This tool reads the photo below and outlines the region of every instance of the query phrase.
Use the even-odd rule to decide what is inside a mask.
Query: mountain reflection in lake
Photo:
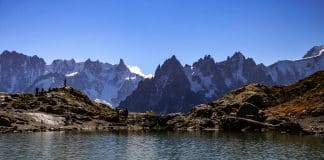
[[[142,132],[138,133],[130,132],[78,132],[74,133],[54,132],[45,132],[41,133],[27,133],[5,134],[0,135],[0,159],[97,159],[186,159],[281,159],[319,159],[324,158],[324,137],[294,135],[275,133],[229,133],[207,132]]]

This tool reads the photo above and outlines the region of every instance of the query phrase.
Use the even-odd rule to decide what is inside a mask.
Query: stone
[[[9,118],[5,117],[0,117],[0,126],[11,127],[11,122]]]
[[[266,118],[265,123],[267,123],[271,124],[276,125],[282,122],[276,118],[272,116],[270,116]]]
[[[300,132],[302,130],[301,126],[297,123],[289,121],[283,121],[283,122],[279,124],[280,131],[281,130],[289,132]]]
[[[212,111],[212,106],[207,105],[203,104],[204,105],[201,105],[194,107],[191,113],[192,118],[193,117],[208,118],[212,117],[212,116],[215,111],[213,109]]]
[[[324,108],[320,108],[316,109],[311,112],[311,116],[314,116],[315,117],[324,115]]]
[[[259,111],[258,107],[257,107],[254,105],[250,103],[244,103],[242,104],[241,104],[237,113],[236,116],[241,117],[252,119],[258,119],[259,115]]]

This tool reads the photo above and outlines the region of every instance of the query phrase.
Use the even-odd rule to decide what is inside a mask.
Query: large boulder
[[[44,111],[43,110],[47,113],[57,114],[60,115],[64,114],[66,110],[67,109],[64,109],[68,107],[60,106],[53,106],[49,105],[48,107],[47,105],[45,109],[41,108],[40,111]]]
[[[193,108],[191,113],[190,116],[194,118],[208,118],[212,117],[212,116],[215,111],[215,109],[211,106],[206,104],[202,104],[200,105],[199,105]]]
[[[220,120],[220,126],[219,126],[222,130],[229,131],[241,131],[249,129],[254,130],[252,129],[257,129],[266,128],[272,125],[270,125],[257,121],[245,118],[234,117],[230,116],[223,116]]]
[[[276,125],[280,123],[281,123],[281,121],[273,116],[268,116],[265,121],[265,123],[267,123],[271,124]]]
[[[6,117],[0,116],[0,126],[11,127],[11,123],[10,119]]]
[[[311,115],[315,117],[324,115],[324,108],[318,108],[314,110],[311,112]]]
[[[181,128],[186,127],[186,126],[188,122],[186,121],[184,116],[178,113],[172,113],[174,114],[169,114],[165,116],[161,116],[159,119],[158,125],[162,128],[160,129],[171,130],[175,130]]]
[[[236,116],[246,118],[257,120],[259,117],[259,108],[256,106],[250,103],[241,103],[237,113],[236,112]]]
[[[279,126],[280,130],[281,130],[289,132],[298,132],[302,131],[302,128],[301,128],[300,124],[290,121],[283,121],[283,122],[279,124]]]

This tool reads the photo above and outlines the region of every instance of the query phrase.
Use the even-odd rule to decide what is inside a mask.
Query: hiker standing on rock
[[[64,87],[67,87],[67,81],[65,77],[64,82]]]
[[[129,109],[125,108],[125,116],[127,119],[128,115],[128,110]]]
[[[36,97],[39,93],[39,89],[40,88],[36,87],[35,91]]]

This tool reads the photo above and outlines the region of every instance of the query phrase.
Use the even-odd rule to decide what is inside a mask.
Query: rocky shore
[[[315,74],[290,86],[282,87],[269,87],[259,84],[250,84],[227,94],[222,98],[216,101],[194,107],[191,112],[184,114],[180,113],[176,113],[165,115],[158,115],[153,112],[140,113],[130,112],[124,109],[114,109],[107,105],[90,100],[86,95],[70,87],[56,88],[36,94],[14,94],[0,93],[0,133],[17,132],[69,131],[85,131],[102,130],[106,131],[123,130],[182,130],[191,131],[195,130],[232,131],[264,131],[273,130],[282,132],[312,134],[324,134],[324,71],[315,73]]]

